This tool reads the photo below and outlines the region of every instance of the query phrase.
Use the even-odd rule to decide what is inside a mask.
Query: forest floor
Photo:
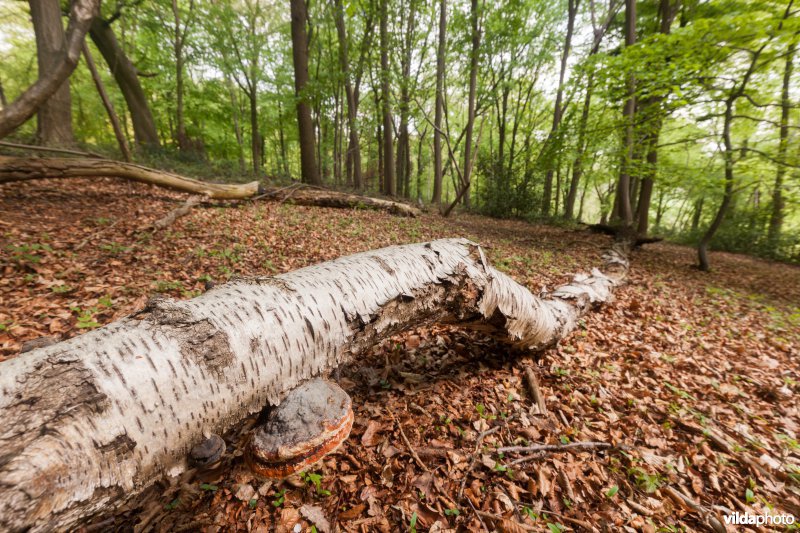
[[[432,531],[496,529],[503,531],[634,530],[649,531],[709,530],[709,518],[737,511],[791,513],[800,519],[800,268],[723,253],[712,253],[713,273],[695,270],[693,249],[660,242],[633,253],[629,284],[619,289],[616,301],[588,315],[579,331],[536,358],[511,354],[504,347],[475,334],[444,327],[413,331],[376,346],[372,356],[343,370],[341,384],[353,397],[356,420],[347,443],[306,475],[278,483],[256,480],[241,462],[240,433],[230,434],[224,463],[214,470],[194,471],[150,491],[136,510],[101,523],[99,528],[226,531]],[[184,197],[147,186],[100,179],[20,183],[0,187],[0,360],[17,356],[22,342],[42,336],[70,337],[119,318],[141,307],[154,292],[186,298],[203,292],[205,281],[221,282],[233,275],[279,273],[371,248],[459,235],[483,243],[493,264],[536,292],[567,282],[573,274],[598,264],[608,238],[582,231],[465,215],[403,219],[375,211],[323,209],[257,201],[197,207],[166,230],[152,232],[148,226],[182,203]],[[540,454],[517,463],[522,455],[495,451],[500,445],[608,441],[615,449]],[[532,365],[543,389],[548,413],[540,413],[525,390],[525,365]]]

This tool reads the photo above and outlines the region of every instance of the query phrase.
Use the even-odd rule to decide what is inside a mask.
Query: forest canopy
[[[282,183],[289,179],[436,204],[447,214],[455,204],[492,216],[618,224],[700,246],[702,267],[705,247],[751,253],[788,261],[800,261],[798,118],[795,58],[800,25],[794,1],[696,0],[625,1],[457,0],[240,0],[122,0],[103,3],[87,34],[85,49],[75,71],[37,114],[5,140],[84,149],[213,180],[248,181],[256,177]],[[67,2],[0,0],[0,93],[4,109],[58,61],[64,47],[47,41],[47,28],[65,33],[70,7]],[[117,136],[107,108],[118,114]],[[105,106],[97,84],[109,95]]]

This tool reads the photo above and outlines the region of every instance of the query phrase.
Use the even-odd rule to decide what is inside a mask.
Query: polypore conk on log
[[[536,296],[504,274],[489,266],[480,248],[465,239],[451,239],[381,249],[350,256],[273,277],[237,278],[188,301],[153,300],[145,309],[102,328],[0,363],[0,530],[69,528],[87,517],[130,499],[163,475],[178,475],[186,466],[189,451],[211,433],[222,434],[267,404],[277,406],[290,391],[365,352],[381,339],[410,328],[437,322],[457,323],[494,330],[498,336],[518,346],[536,350],[554,343],[576,326],[578,317],[593,303],[607,300],[628,267],[623,253],[613,250],[605,260],[611,271],[580,277],[545,298]]]
[[[339,447],[348,436],[353,424],[354,416],[350,396],[336,384],[317,378],[309,381],[291,391],[278,406],[271,410],[265,423],[257,427],[250,435],[245,452],[245,460],[252,470],[266,478],[281,479],[305,470]]]

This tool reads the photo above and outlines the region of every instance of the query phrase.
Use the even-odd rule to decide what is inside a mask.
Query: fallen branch
[[[580,276],[545,297],[539,297],[489,265],[480,247],[464,239],[449,239],[366,252],[273,277],[237,278],[190,300],[154,299],[142,310],[96,330],[0,363],[0,524],[0,530],[39,530],[68,529],[101,512],[110,513],[165,475],[176,476],[187,467],[187,452],[213,433],[221,436],[267,405],[277,405],[293,389],[312,378],[332,372],[337,366],[363,357],[377,342],[409,329],[439,323],[478,326],[518,349],[534,351],[549,347],[578,326],[580,317],[594,306],[610,299],[614,288],[626,277],[627,263],[622,248],[608,251],[603,270]]]
[[[299,205],[338,208],[371,209],[382,210],[399,216],[414,217],[421,215],[420,210],[405,203],[319,188],[312,188],[299,185],[280,188],[273,191],[267,191],[262,197],[285,202],[289,202]]]
[[[663,489],[670,497],[674,501],[680,505],[698,513],[716,533],[728,533],[722,522],[717,518],[711,510],[695,502],[685,495],[670,486],[664,486]]]
[[[254,196],[259,193],[259,183],[255,181],[244,184],[222,184],[206,182],[134,164],[104,159],[50,158],[29,158],[0,156],[0,184],[37,179],[54,178],[101,177],[115,177],[154,185],[184,192],[205,195],[213,199],[242,199]]]
[[[530,366],[525,366],[525,381],[530,394],[538,408],[539,414],[546,415],[547,413],[546,403],[545,402],[539,386],[538,380],[534,371]]]
[[[609,443],[601,442],[578,442],[560,445],[545,445],[523,446],[515,446],[498,448],[497,452],[503,453],[520,452],[525,452],[530,453],[507,464],[511,466],[538,459],[549,453],[561,453],[583,451],[593,449],[601,450],[619,448]]]
[[[190,196],[183,205],[171,211],[166,215],[152,224],[152,230],[161,230],[173,224],[177,219],[186,215],[197,205],[202,201],[203,197],[201,196]]]
[[[92,158],[105,158],[101,155],[93,152],[75,150],[71,149],[52,147],[16,143],[5,141],[0,141],[0,146],[14,149],[28,151],[37,151],[55,153],[61,153],[71,155],[75,155]]]
[[[764,477],[770,477],[770,471],[780,480],[787,483],[797,483],[797,480],[784,471],[762,463],[749,455],[746,450],[736,450],[735,446],[723,435],[716,430],[710,427],[699,427],[686,422],[675,416],[671,416],[670,420],[686,430],[696,434],[701,435],[707,438],[724,452],[732,457],[741,464],[747,466],[756,473]]]
[[[399,429],[402,439],[408,449],[410,454],[418,465],[426,472],[430,472],[430,470],[427,466],[421,459],[410,442],[405,433],[400,422],[389,409],[389,413],[395,423]]]

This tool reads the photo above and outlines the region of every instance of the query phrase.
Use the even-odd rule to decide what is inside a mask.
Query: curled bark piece
[[[222,184],[206,182],[134,164],[104,159],[54,158],[32,158],[0,156],[0,184],[27,180],[49,178],[102,177],[115,177],[154,185],[180,191],[204,195],[214,199],[243,199],[255,196],[259,191],[259,183],[255,181],[244,184]]]
[[[479,327],[514,345],[535,351],[551,345],[575,328],[581,315],[594,305],[609,300],[628,267],[622,249],[608,251],[605,271],[581,276],[542,299],[489,265],[480,247],[464,239],[446,239],[423,244],[395,246],[342,258],[274,277],[236,278],[190,300],[153,299],[145,309],[99,329],[0,363],[0,520],[0,530],[38,530],[67,529],[97,512],[110,512],[164,475],[176,475],[185,469],[188,451],[210,433],[223,434],[266,404],[277,405],[297,386],[342,364],[362,357],[376,342],[407,329],[442,322]]]
[[[251,435],[245,450],[245,460],[253,471],[264,477],[275,479],[282,479],[308,468],[339,447],[349,435],[354,419],[351,400],[347,393],[336,384],[320,379],[313,379],[291,391],[280,405],[270,411],[267,421],[255,429]]]

